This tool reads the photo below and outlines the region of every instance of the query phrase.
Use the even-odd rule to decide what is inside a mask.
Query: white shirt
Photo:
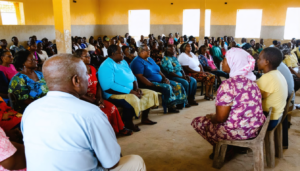
[[[39,54],[38,55],[40,58],[42,62],[43,62],[48,59],[48,56],[46,52],[47,51],[41,50],[42,52],[42,54],[37,53]]]
[[[139,41],[136,42],[136,46],[139,47],[145,44],[139,40]]]
[[[80,45],[76,45],[75,43],[74,48],[75,50],[80,49],[82,49]]]
[[[24,138],[26,161],[28,171],[80,171],[84,170],[95,171],[103,171],[103,167],[99,166],[98,160],[104,168],[109,168],[114,166],[120,159],[121,150],[116,138],[114,131],[109,122],[105,114],[97,106],[82,100],[68,93],[57,91],[49,91],[45,97],[36,100],[27,107],[23,115],[21,126]]]
[[[87,48],[87,51],[95,51],[96,49],[94,48],[96,47],[91,44],[89,44]]]
[[[200,70],[200,66],[199,68],[200,63],[198,58],[194,53],[190,52],[190,53],[192,56],[192,58],[190,57],[185,53],[181,53],[178,58],[179,63],[183,66],[189,66],[189,68],[193,70],[199,72]]]
[[[107,48],[105,46],[102,48],[103,54],[104,57],[108,56]]]

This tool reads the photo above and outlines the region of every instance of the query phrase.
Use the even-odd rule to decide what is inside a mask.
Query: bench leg
[[[253,152],[254,164],[254,171],[263,171],[264,169],[264,153],[263,148],[264,144],[265,143],[261,142],[257,144],[256,145],[253,149],[252,147]]]
[[[275,154],[274,137],[274,131],[267,131],[265,138],[265,142],[266,156],[267,166],[271,168],[274,168],[275,166]]]
[[[283,143],[282,138],[282,123],[280,123],[277,127],[275,131],[275,156],[279,158],[283,158],[283,146],[282,141]]]
[[[218,143],[215,148],[214,155],[213,167],[217,169],[220,169],[224,164],[225,154],[226,156],[227,145],[225,144],[218,145],[220,144]]]

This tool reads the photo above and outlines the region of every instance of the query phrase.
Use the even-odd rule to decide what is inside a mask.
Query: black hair
[[[273,45],[277,45],[278,43],[278,41],[277,40],[273,40]]]
[[[26,50],[24,51],[19,51],[15,54],[14,58],[14,62],[13,62],[16,69],[20,69],[23,68],[23,65],[26,61],[28,57],[31,53],[30,51]]]
[[[205,40],[210,38],[208,38],[208,37],[204,37]]]
[[[250,42],[255,41],[254,39],[251,39]]]
[[[201,50],[202,48],[206,48],[206,46],[205,45],[201,45],[198,50],[198,54],[201,54]]]
[[[1,57],[5,55],[6,52],[11,52],[6,50],[7,49],[2,50],[4,49],[0,49],[0,63],[1,65],[2,61]]]
[[[12,42],[14,38],[16,38],[14,35],[11,39]]]
[[[124,54],[125,53],[125,49],[130,47],[128,46],[122,46],[122,50]]]
[[[88,51],[85,49],[77,49],[74,54],[75,57],[80,58],[81,58],[82,55],[84,51]]]
[[[89,40],[89,44],[93,38],[94,40],[94,37],[92,36],[90,36]]]
[[[116,53],[118,49],[118,46],[116,45],[111,45],[109,46],[107,52],[108,50],[108,56],[112,56],[112,53]]]
[[[262,57],[270,62],[270,64],[272,68],[272,69],[276,69],[279,66],[283,59],[283,55],[281,51],[277,48],[273,47],[270,47],[266,48],[262,51],[263,53]]]

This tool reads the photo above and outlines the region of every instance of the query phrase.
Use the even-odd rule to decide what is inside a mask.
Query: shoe
[[[187,108],[191,107],[191,106],[188,102],[186,105],[185,103],[185,108]]]
[[[180,110],[183,109],[184,104],[178,104],[177,103],[176,108]]]
[[[124,129],[119,131],[119,133],[120,135],[129,136],[133,134],[133,131],[124,127]]]
[[[195,101],[191,101],[188,103],[192,106],[198,106],[198,103]]]
[[[150,120],[147,121],[142,121],[141,123],[145,125],[153,125],[158,123]]]
[[[168,113],[179,113],[180,111],[175,108],[168,108]]]

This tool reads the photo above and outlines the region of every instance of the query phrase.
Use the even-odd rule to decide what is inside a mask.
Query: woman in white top
[[[42,62],[43,64],[44,62],[44,61],[48,59],[48,55],[47,55],[46,51],[42,50],[43,47],[42,42],[39,42],[37,45],[37,51],[35,51],[39,54],[38,55],[40,58]]]
[[[211,94],[213,85],[215,81],[215,75],[212,74],[208,72],[204,72],[204,70],[202,66],[199,61],[198,57],[193,53],[191,51],[191,45],[188,43],[183,43],[180,49],[182,53],[179,55],[178,60],[179,62],[182,66],[186,74],[190,75],[191,76],[197,80],[199,82],[204,82],[205,84],[205,99],[208,100],[213,100],[214,98]]]

